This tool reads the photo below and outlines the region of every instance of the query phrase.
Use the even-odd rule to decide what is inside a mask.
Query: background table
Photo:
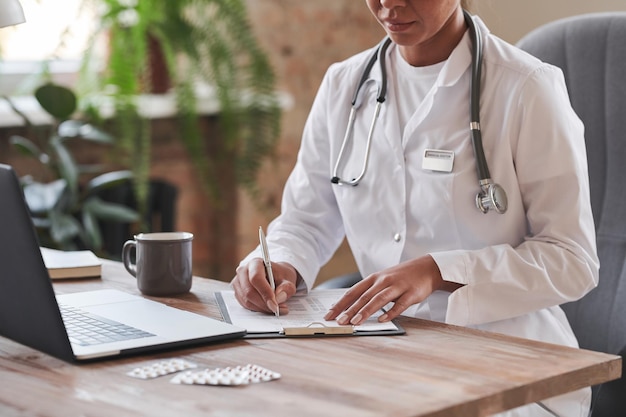
[[[295,416],[395,416],[464,416],[485,416],[580,388],[618,378],[621,372],[621,359],[617,356],[542,343],[416,319],[402,318],[398,321],[407,331],[407,335],[319,338],[244,339],[198,347],[78,365],[73,365],[0,337],[0,415],[91,416],[266,416],[270,417]],[[183,358],[198,364],[201,369],[256,364],[281,373],[280,380],[236,387],[192,386],[170,384],[170,375],[147,381],[131,378],[125,374],[138,366],[172,358]],[[195,277],[191,293],[176,298],[154,298],[169,305],[217,318],[221,315],[213,297],[213,291],[228,288],[226,283]],[[104,262],[102,279],[55,282],[55,290],[60,293],[109,288],[138,293],[134,279],[118,263]]]

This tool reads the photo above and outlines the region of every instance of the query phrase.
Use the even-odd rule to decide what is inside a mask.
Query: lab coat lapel
[[[454,85],[458,82],[471,65],[471,51],[472,43],[467,32],[448,59],[431,90],[426,96],[423,101],[418,107],[415,114],[408,122],[403,133],[400,128],[397,113],[395,106],[388,105],[389,115],[385,118],[386,124],[386,133],[389,139],[396,138],[395,146],[402,145],[400,149],[399,158],[403,158],[402,153],[402,149],[405,145],[405,141],[412,137],[421,124],[429,115],[434,108],[440,109],[441,106],[437,107],[436,97],[439,89]],[[390,103],[396,102],[394,96],[395,91],[389,91],[388,95]],[[438,116],[443,122],[445,115],[438,113]]]
[[[403,162],[402,141],[402,131],[399,124],[399,119],[396,107],[393,98],[389,94],[382,108],[380,117],[382,122],[384,134],[387,141],[391,149],[399,162]]]

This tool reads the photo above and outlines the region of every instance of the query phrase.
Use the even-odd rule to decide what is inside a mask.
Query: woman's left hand
[[[433,292],[437,290],[447,290],[451,292],[460,287],[460,284],[444,281],[437,265],[432,257],[428,255],[395,266],[368,276],[348,290],[344,295],[326,314],[325,319],[330,320],[337,319],[338,324],[345,325],[349,324],[359,325],[390,302],[394,303],[393,307],[379,317],[378,322],[384,322],[393,320],[410,306],[424,300]]]

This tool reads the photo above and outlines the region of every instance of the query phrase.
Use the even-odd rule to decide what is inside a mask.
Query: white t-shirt
[[[400,48],[395,47],[390,55],[390,65],[396,70],[387,75],[391,78],[389,81],[393,86],[394,91],[404,93],[402,94],[394,94],[394,98],[398,113],[399,124],[402,132],[411,118],[416,112],[426,96],[433,87],[438,76],[445,63],[445,61],[429,66],[417,67],[411,66],[401,55]]]

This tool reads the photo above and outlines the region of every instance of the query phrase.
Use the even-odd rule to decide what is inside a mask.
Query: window
[[[0,29],[0,95],[30,94],[38,81],[36,75],[41,73],[44,62],[49,61],[49,67],[55,81],[65,85],[72,85],[75,81],[81,58],[94,24],[94,15],[90,10],[90,3],[83,0],[20,0],[26,17],[26,22],[16,26]]]

